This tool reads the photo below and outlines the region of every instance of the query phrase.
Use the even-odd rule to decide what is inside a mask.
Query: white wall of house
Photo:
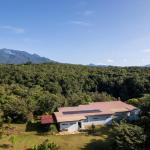
[[[105,116],[88,116],[86,120],[73,122],[65,122],[59,123],[60,129],[60,131],[63,131],[74,132],[79,130],[79,126],[78,122],[81,122],[81,129],[85,129],[87,126],[91,126],[92,124],[97,125],[110,124],[112,123],[112,119],[111,115],[107,116],[109,115]]]
[[[112,122],[112,116],[110,115],[105,115],[101,116],[88,116],[86,120],[82,121],[82,129],[84,129],[88,126],[91,126],[92,124],[97,125],[111,124]]]
[[[124,119],[123,118],[131,120],[137,120],[140,112],[140,110],[134,110],[130,112],[124,112],[116,113],[115,116],[109,115],[104,115],[87,116],[87,119],[85,120],[79,121],[69,122],[65,122],[59,123],[60,129],[60,131],[63,131],[74,132],[79,130],[79,126],[78,122],[81,122],[81,129],[85,129],[87,127],[92,125],[92,124],[96,125],[100,125],[111,124],[113,119],[114,119],[114,116],[116,120]]]
[[[60,131],[66,131],[71,132],[78,131],[78,122],[63,122],[59,124],[60,128]]]

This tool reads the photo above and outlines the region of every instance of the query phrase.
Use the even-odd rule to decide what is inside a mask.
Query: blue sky
[[[150,0],[0,0],[0,48],[8,48],[22,50],[32,53],[36,53],[54,60],[61,62],[80,64],[87,64],[91,63],[98,64],[130,66],[133,65],[141,65],[150,64]]]

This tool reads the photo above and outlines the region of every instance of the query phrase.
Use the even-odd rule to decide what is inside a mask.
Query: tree
[[[58,107],[62,105],[60,104],[64,101],[60,101],[62,100],[58,95],[52,94],[46,93],[48,94],[44,93],[45,94],[41,95],[37,105],[38,105],[39,109],[39,111],[43,112],[41,113],[49,112],[47,113],[52,113],[57,110]]]
[[[27,109],[25,101],[19,97],[14,95],[8,95],[5,100],[4,105],[3,103],[2,108],[4,112],[4,117],[7,119],[9,116],[12,120],[13,121],[19,121],[21,122],[26,120],[26,116],[28,113],[28,109]]]
[[[150,94],[145,95],[143,98],[141,98],[143,102],[144,103],[141,103],[140,107],[141,111],[141,115],[140,126],[144,128],[145,134],[147,135],[146,140],[146,148],[149,148],[150,146]]]
[[[130,99],[126,102],[129,102],[127,103],[133,105],[137,107],[139,106],[139,101],[140,103],[139,99],[133,98],[131,99]]]
[[[52,142],[51,144],[48,140],[46,140],[41,144],[39,145],[34,147],[33,150],[59,150],[60,149],[58,145]]]
[[[3,127],[3,122],[2,113],[0,109],[0,140],[2,137],[4,132]]]
[[[97,93],[91,93],[92,100],[96,102],[98,102],[111,101],[115,100],[117,99],[113,97],[105,92],[100,92],[102,93],[95,92]]]
[[[146,137],[144,133],[144,130],[140,127],[135,125],[129,124],[127,124],[122,122],[119,124],[115,123],[114,126],[112,133],[112,141],[114,142],[112,142],[114,149],[119,150],[144,150],[145,146]]]
[[[128,99],[135,98],[139,99],[144,93],[150,93],[150,68],[134,67],[126,67],[122,68],[118,67],[93,67],[77,65],[61,64],[50,63],[48,64],[41,64],[19,65],[0,65],[0,106],[4,113],[4,118],[11,117],[13,122],[22,122],[27,120],[29,114],[37,115],[41,115],[42,113],[55,111],[59,107],[68,106],[72,106],[89,103],[93,101],[95,102],[100,101],[110,101],[120,97],[120,99],[125,101]]]

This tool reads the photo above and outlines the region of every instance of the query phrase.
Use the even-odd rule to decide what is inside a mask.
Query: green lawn
[[[40,135],[35,132],[24,132],[25,125],[12,125],[16,127],[16,133],[13,133],[14,136],[15,134],[16,139],[16,143],[15,143],[13,148],[9,148],[12,150],[26,150],[33,147],[36,144],[38,144],[42,142],[46,139],[50,139],[48,140],[57,143],[60,147],[61,150],[100,150],[98,149],[105,150],[109,150],[109,142],[106,141],[107,137],[109,129],[110,128],[105,127],[101,127],[98,129],[97,130],[97,135],[86,135],[82,134],[74,135]],[[9,136],[4,136],[0,141],[0,150],[2,150],[9,149],[5,147],[5,145],[10,144],[9,138],[11,137]]]

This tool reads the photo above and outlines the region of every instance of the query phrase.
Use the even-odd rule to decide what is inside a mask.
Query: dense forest
[[[7,65],[0,65],[0,108],[4,114],[5,118],[8,118],[8,116],[14,121],[25,121],[31,113],[39,115],[47,112],[51,113],[61,106],[72,106],[80,104],[85,104],[89,102],[96,101],[107,101],[116,99],[120,99],[124,101],[134,98],[138,98],[142,97],[146,93],[150,93],[150,68],[134,67],[100,67],[102,68],[78,65],[60,64],[51,63],[49,64],[41,64]]]

